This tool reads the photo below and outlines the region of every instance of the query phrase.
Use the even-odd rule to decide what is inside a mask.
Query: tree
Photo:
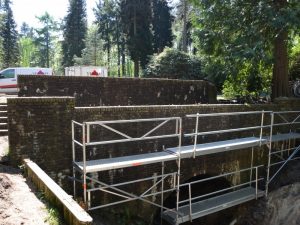
[[[165,48],[163,52],[158,55],[155,55],[147,66],[144,76],[147,77],[161,78],[176,79],[193,79],[195,80],[200,79],[204,79],[205,77],[202,70],[202,65],[201,60],[197,58],[189,55],[184,52],[169,48]]]
[[[40,66],[49,67],[50,67],[51,61],[51,56],[53,52],[55,37],[54,33],[58,30],[57,25],[58,24],[54,21],[53,17],[50,16],[48,12],[45,12],[45,14],[41,16],[37,17],[37,18],[42,26],[43,27],[35,29],[36,33],[37,33],[37,37],[35,40],[36,43],[40,53]]]
[[[0,29],[1,43],[1,51],[2,67],[9,67],[18,65],[19,59],[18,38],[18,34],[16,30],[16,25],[13,17],[13,13],[10,6],[11,2],[10,0],[4,0],[2,4],[2,17]]]
[[[27,23],[23,22],[20,29],[19,36],[22,37],[28,37],[33,38],[34,34],[34,28],[30,27]]]
[[[96,19],[95,23],[98,25],[99,29],[99,33],[104,42],[103,46],[107,53],[107,63],[108,71],[110,71],[111,55],[111,50],[113,42],[114,34],[117,27],[116,26],[116,12],[115,1],[111,0],[99,0],[99,1],[94,11]]]
[[[38,53],[37,55],[38,50],[33,39],[30,37],[26,37],[24,36],[19,39],[20,58],[20,66],[25,67],[37,66],[38,64],[38,58],[39,60]]]
[[[269,76],[263,73],[273,67],[272,92],[273,98],[288,95],[288,75],[287,71],[288,59],[287,48],[288,36],[288,32],[299,28],[300,21],[300,2],[296,0],[277,0],[273,1],[259,0],[218,1],[210,0],[202,0],[198,1],[194,0],[193,3],[198,10],[195,10],[193,22],[195,30],[195,40],[198,44],[198,48],[206,57],[224,59],[228,72],[227,76],[236,77],[244,68],[248,69],[248,76],[244,76],[248,83],[249,91],[255,85],[259,85],[254,88],[258,91],[261,89],[260,84],[255,80]]]
[[[153,31],[153,48],[155,53],[161,53],[166,46],[171,48],[172,44],[173,37],[172,30],[172,23],[174,19],[174,18],[171,14],[171,9],[168,4],[169,3],[165,0],[153,0],[153,17],[152,21]]]
[[[99,66],[103,65],[104,58],[103,55],[102,51],[103,47],[102,41],[99,33],[98,32],[99,29],[97,25],[93,25],[89,27],[86,38],[85,39],[85,49],[82,50],[82,57],[80,58],[75,58],[75,64],[84,65],[90,65]]]
[[[69,7],[67,16],[64,18],[63,35],[64,39],[62,43],[63,59],[62,65],[65,67],[74,65],[74,57],[81,57],[82,51],[85,47],[84,39],[85,39],[87,31],[86,8],[86,4],[85,0],[69,0]]]
[[[153,53],[152,39],[153,37],[151,31],[151,19],[152,21],[151,12],[151,0],[124,0],[120,2],[121,8],[121,19],[122,23],[123,31],[125,35],[127,48],[130,56],[134,63],[134,76],[137,77],[139,76],[139,66],[145,68],[149,60],[149,56]]]

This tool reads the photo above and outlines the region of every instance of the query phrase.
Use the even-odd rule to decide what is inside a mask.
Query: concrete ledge
[[[53,204],[58,207],[58,208],[63,214],[65,220],[68,224],[77,225],[87,225],[92,224],[92,219],[88,213],[77,204],[77,202],[73,200],[72,196],[69,195],[49,177],[37,164],[28,159],[24,159],[25,167],[28,176],[38,188],[40,190],[44,192],[47,200]]]

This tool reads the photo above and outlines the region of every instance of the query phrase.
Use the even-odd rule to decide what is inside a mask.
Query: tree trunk
[[[287,46],[288,38],[288,32],[287,28],[282,30],[278,31],[279,32],[274,42],[274,60],[273,71],[272,92],[272,99],[279,97],[285,97],[290,95],[290,93],[288,83],[289,80],[288,75],[288,50]],[[279,9],[285,7],[287,3],[287,0],[276,0],[275,3],[277,8]]]
[[[134,62],[134,77],[139,77],[139,63],[138,59],[135,59]]]
[[[187,52],[187,0],[183,0],[184,7],[183,10],[183,23],[182,40],[182,50],[185,52]]]
[[[134,60],[134,77],[139,77],[139,59],[136,57]],[[133,26],[134,30],[134,37],[138,36],[137,35],[137,20],[136,9],[136,5],[134,5],[134,19],[133,24],[134,22]]]
[[[121,54],[120,50],[121,52],[120,43],[120,38],[119,23],[118,18],[116,18],[117,22],[117,59],[118,73],[118,77],[120,77],[120,68]]]
[[[121,42],[121,48],[122,64],[122,76],[126,76],[127,75],[126,72],[126,66],[125,68],[126,64],[125,51],[125,39],[123,35],[121,40],[122,44]]]

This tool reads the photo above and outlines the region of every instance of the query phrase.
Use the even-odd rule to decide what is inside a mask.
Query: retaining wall
[[[79,122],[98,120],[108,120],[142,118],[151,118],[177,116],[183,117],[187,114],[200,113],[227,112],[270,110],[274,111],[287,110],[300,110],[300,101],[284,99],[273,104],[263,105],[184,105],[178,106],[174,105],[148,106],[95,107],[85,107],[75,108],[75,98],[52,98],[46,97],[44,98],[13,98],[8,100],[9,134],[10,154],[13,165],[19,165],[23,158],[29,158],[34,161],[61,186],[70,193],[71,182],[67,178],[71,173],[71,120],[73,119]],[[182,164],[182,181],[187,180],[194,176],[205,173],[211,175],[219,174],[225,171],[233,171],[250,166],[249,158],[251,157],[251,151],[240,150],[189,159],[183,159]],[[88,149],[88,157],[93,158],[112,157],[150,152],[154,149],[160,150],[164,147],[176,146],[178,140],[167,140],[166,142],[154,141],[148,141],[137,144],[132,143],[120,144],[113,146],[105,146],[105,149],[100,147]],[[100,176],[103,181],[110,183],[132,180],[161,173],[160,165],[154,164],[150,165],[109,171],[93,175],[96,177]],[[224,117],[216,119],[202,121],[200,128],[212,130],[216,129],[244,127],[253,124],[258,125],[260,117],[232,118]],[[142,202],[136,201],[129,207],[139,215],[153,216],[153,208],[148,205],[141,206]],[[149,126],[126,125],[126,131],[133,135],[142,135]],[[185,131],[189,132],[194,130],[194,122],[185,118],[183,122]],[[144,190],[149,183],[146,182],[132,186],[131,192]],[[165,164],[166,173],[176,171],[176,162],[169,162]],[[266,152],[262,150],[259,154],[255,154],[255,163],[265,161]],[[239,176],[231,178],[231,183],[239,183],[243,177]],[[214,135],[211,140],[225,140],[226,136]],[[101,200],[105,201],[111,198],[105,194]],[[185,140],[183,144],[191,144],[192,140]],[[81,150],[77,149],[77,157],[81,155]],[[105,134],[108,138],[113,136]],[[211,137],[205,137],[209,141]]]
[[[181,104],[216,103],[216,89],[214,85],[206,81],[184,80],[154,79],[124,78],[81,77],[49,76],[18,76],[18,83],[20,90],[18,95],[22,97],[43,96],[70,96],[75,97],[76,106],[107,106],[130,105],[162,105]]]

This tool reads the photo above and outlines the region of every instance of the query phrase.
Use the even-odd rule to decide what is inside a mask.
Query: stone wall
[[[24,157],[29,158],[36,163],[69,192],[71,183],[67,178],[71,173],[71,119],[81,122],[100,120],[108,120],[142,118],[152,118],[178,116],[183,117],[188,114],[201,113],[228,112],[271,110],[275,111],[286,110],[300,110],[300,100],[284,100],[278,101],[274,104],[258,105],[168,105],[155,106],[85,107],[74,108],[75,102],[74,98],[13,98],[8,100],[9,134],[10,154],[13,164],[18,165]],[[225,171],[233,171],[250,166],[251,151],[240,150],[200,157],[182,160],[182,182],[200,174],[216,175]],[[165,142],[156,140],[137,143],[125,143],[87,149],[88,158],[103,158],[145,153],[155,150],[160,150],[164,147],[172,147],[177,145],[177,140],[172,139]],[[110,183],[126,181],[161,174],[161,168],[159,164],[149,165],[109,171],[94,175],[101,176],[101,180]],[[226,117],[201,121],[200,130],[209,129],[209,130],[244,127],[249,125],[259,125],[260,119],[259,117]],[[143,135],[150,125],[127,125],[119,128],[126,130],[131,135]],[[146,204],[141,206],[142,202],[138,201],[133,204],[131,208],[139,210],[138,215],[153,215],[153,208]],[[184,132],[192,132],[194,128],[194,120],[183,118]],[[266,153],[263,149],[255,154],[255,163],[262,163],[265,159]],[[131,192],[144,190],[152,182],[139,184],[131,187]],[[166,173],[176,171],[176,162],[166,162]],[[205,137],[205,141],[226,139],[226,136],[213,135],[213,137]],[[91,136],[96,139],[95,134],[100,134],[105,137],[110,138],[112,134],[103,133],[99,130]],[[244,177],[236,177],[229,181],[236,184]],[[191,144],[193,140],[185,139],[183,144]],[[81,149],[76,149],[77,157],[81,157]],[[108,195],[104,195],[104,201],[108,199]],[[266,124],[270,118],[266,117]],[[230,134],[231,139],[236,137]],[[167,127],[162,131],[168,131]],[[76,134],[80,135],[80,129]],[[255,135],[249,132],[250,136]]]
[[[18,95],[22,97],[43,96],[70,96],[75,97],[76,106],[107,106],[130,105],[160,105],[183,104],[216,103],[216,89],[214,85],[206,81],[157,79],[120,78],[83,77],[48,76],[18,76],[18,83],[20,90]]]

